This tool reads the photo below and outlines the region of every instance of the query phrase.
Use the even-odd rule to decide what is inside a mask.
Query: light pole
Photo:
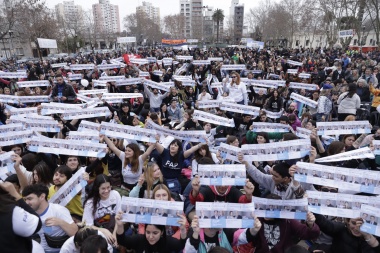
[[[9,38],[10,50],[10,58],[12,58],[13,45],[11,44],[13,44],[12,39],[13,32],[14,31],[10,30],[8,32],[10,39]]]
[[[362,46],[365,45],[364,36],[365,27],[363,24],[362,29],[362,34],[360,42],[359,40],[360,46],[360,53],[362,53]]]
[[[6,58],[7,60],[8,58],[8,56],[7,51],[5,47],[4,36],[7,34],[5,32],[1,34],[2,38],[3,46]]]

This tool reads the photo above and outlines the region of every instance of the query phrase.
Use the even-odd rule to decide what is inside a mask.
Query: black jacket
[[[67,84],[64,81],[64,86],[62,92],[62,96],[66,97],[68,99],[63,102],[65,103],[73,103],[76,99],[77,96],[72,86]],[[53,88],[53,89],[51,97],[54,98],[58,96],[58,84],[56,84]]]

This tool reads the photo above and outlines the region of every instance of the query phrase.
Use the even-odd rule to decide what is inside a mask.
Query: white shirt
[[[203,97],[203,93],[202,93],[198,95],[198,101],[203,101],[212,100],[212,98],[210,94],[208,93],[206,93]]]
[[[49,227],[45,225],[45,223],[46,219],[52,217],[56,217],[61,219],[69,224],[75,223],[74,222],[69,211],[67,208],[62,206],[58,204],[54,204],[50,203],[47,209],[40,216],[40,218],[42,222],[42,227],[38,233],[41,239],[41,244],[45,251],[56,251],[57,249],[52,248],[48,246],[45,238],[44,233],[48,234],[55,237],[57,236],[61,236],[66,235],[66,234],[62,228],[58,226],[51,226]]]
[[[108,214],[115,215],[117,214],[117,212],[121,211],[121,198],[120,194],[116,191],[112,190],[107,200],[100,200],[98,204],[97,210],[95,211],[95,215],[93,215],[93,199],[89,199],[86,203],[84,207],[83,217],[82,221],[87,223],[85,225],[90,226],[94,225],[94,220],[102,217]]]
[[[22,208],[18,206],[15,206],[12,213],[12,222],[13,232],[17,235],[23,237],[28,237],[34,234],[37,228],[39,221],[38,217],[29,213]]]
[[[242,94],[247,94],[246,84],[244,82],[240,82],[240,84],[238,85],[235,84],[231,85],[231,83],[228,83],[227,86],[226,86],[229,92],[229,97],[233,98],[235,102],[240,102],[244,100],[244,95]]]
[[[74,236],[72,236],[64,243],[60,251],[60,253],[80,253],[80,249],[76,248],[75,245],[74,240]],[[107,242],[108,246],[108,252],[111,253],[113,252],[113,246],[108,243]],[[98,235],[99,235],[106,239],[105,235],[102,232],[98,231]]]
[[[125,154],[124,152],[120,152],[119,158],[122,162],[122,171],[123,181],[128,184],[136,184],[142,172],[143,163],[141,155],[139,156],[138,160],[139,164],[137,173],[133,173],[131,170],[130,164],[125,165],[124,163],[125,161]]]

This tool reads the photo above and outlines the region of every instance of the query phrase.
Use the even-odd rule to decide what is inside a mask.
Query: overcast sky
[[[153,6],[160,8],[160,12],[161,18],[167,15],[174,14],[178,14],[180,10],[180,0],[145,0],[153,4]],[[119,6],[119,13],[121,23],[125,16],[135,12],[137,6],[142,5],[143,0],[110,0],[110,4],[114,4]],[[206,6],[217,8],[224,10],[225,17],[229,15],[229,9],[231,4],[231,0],[203,0],[203,4]],[[92,8],[92,4],[95,4],[99,2],[98,0],[74,0],[76,5],[81,5],[85,11]],[[238,4],[244,4],[245,8],[245,13],[249,12],[249,9],[258,5],[259,1],[257,0],[240,0]],[[57,4],[63,2],[63,0],[47,0],[46,3],[49,8],[53,8]]]

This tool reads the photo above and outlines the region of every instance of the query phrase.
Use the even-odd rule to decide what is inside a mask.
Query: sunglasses
[[[321,190],[323,192],[328,192],[337,193],[338,191],[338,189],[334,188],[330,188],[322,187]]]
[[[236,78],[238,76],[231,76],[231,78]]]

